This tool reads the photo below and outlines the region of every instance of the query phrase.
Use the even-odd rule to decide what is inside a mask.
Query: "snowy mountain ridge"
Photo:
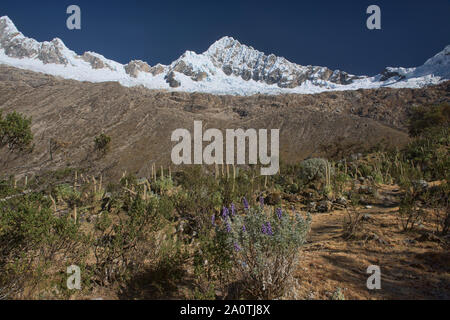
[[[291,62],[284,58],[265,54],[230,37],[224,37],[212,44],[208,50],[201,54],[187,50],[182,56],[171,64],[151,66],[144,61],[136,60],[124,65],[93,52],[89,52],[79,55],[65,46],[62,40],[57,38],[49,42],[39,42],[23,35],[6,15],[0,19],[0,64],[81,81],[97,82],[116,81],[125,86],[142,86],[152,89],[238,95],[300,93],[315,93],[336,90],[352,90],[384,87],[407,88],[414,88],[437,84],[450,78],[450,45],[417,68],[388,67],[379,75],[372,77],[351,75],[345,72],[318,66],[302,66]]]

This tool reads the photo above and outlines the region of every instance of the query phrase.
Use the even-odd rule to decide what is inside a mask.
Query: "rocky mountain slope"
[[[98,82],[114,81],[128,87],[141,86],[152,89],[161,89],[175,91],[211,93],[216,94],[249,95],[256,94],[313,93],[386,87],[403,88],[417,88],[440,83],[450,78],[450,45],[418,68],[387,68],[378,75],[372,77],[352,75],[342,71],[316,66],[304,66],[293,63],[284,58],[265,54],[230,37],[224,37],[216,42],[203,54],[188,51],[170,65],[159,65],[151,66],[143,61],[132,61],[126,65],[110,60],[99,54],[90,51],[79,55],[65,46],[62,40],[58,39],[41,43],[22,34],[8,17],[0,17],[0,64],[81,81]]]
[[[118,178],[125,171],[141,176],[149,176],[152,164],[169,166],[171,151],[175,144],[171,142],[171,134],[175,129],[184,128],[192,132],[194,120],[202,120],[204,128],[232,129],[253,128],[280,129],[280,151],[281,161],[296,162],[311,156],[318,156],[344,150],[348,153],[358,152],[382,141],[391,146],[401,146],[408,141],[405,126],[409,108],[415,105],[450,102],[450,81],[432,87],[416,89],[394,89],[388,88],[365,90],[332,92],[310,95],[257,95],[246,97],[149,90],[141,87],[127,88],[117,83],[90,83],[64,79],[10,67],[0,66],[0,109],[5,113],[16,111],[33,117],[32,125],[35,147],[33,153],[25,155],[11,154],[6,149],[0,150],[0,171],[2,175],[30,176],[42,171],[62,169],[67,167],[84,168],[92,173]],[[112,150],[104,157],[94,151],[94,137],[103,132],[112,137]]]

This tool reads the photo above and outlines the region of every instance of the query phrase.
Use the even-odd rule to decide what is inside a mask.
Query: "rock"
[[[97,222],[99,218],[100,218],[102,214],[101,213],[97,215],[89,215],[86,220],[89,223],[93,223]]]
[[[93,69],[102,69],[107,68],[111,70],[113,70],[114,69],[103,61],[101,56],[97,54],[89,52],[85,52],[81,58],[81,59],[89,63]]]
[[[64,56],[62,50],[66,47],[60,39],[55,39],[50,42],[46,42],[42,43],[38,57],[44,64],[61,64],[68,65],[68,60]]]
[[[208,77],[208,74],[205,72],[201,72],[197,73],[191,78],[195,81],[202,81]]]
[[[124,66],[126,73],[132,77],[137,78],[140,72],[150,73],[150,67],[146,62],[139,60],[134,60]]]
[[[426,181],[421,179],[421,180],[412,181],[413,186],[418,189],[423,189],[423,190],[427,189],[429,185]]]
[[[363,185],[359,187],[358,193],[368,195],[372,195],[374,192],[373,188],[371,186]]]
[[[327,200],[323,200],[325,201],[321,201],[318,206],[317,209],[319,212],[324,213],[330,212],[332,209],[332,202]]]
[[[169,84],[171,88],[176,88],[181,86],[181,82],[180,82],[175,79],[175,75],[174,72],[170,72],[165,78],[166,82]]]
[[[156,66],[150,68],[149,72],[154,76],[155,76],[164,72],[165,71],[165,67],[162,65],[161,64],[157,64]]]
[[[336,203],[343,206],[347,206],[348,204],[348,200],[344,197],[339,197],[336,201]]]
[[[380,244],[384,245],[388,245],[389,243],[385,240],[380,237],[376,234],[374,233],[370,233],[366,238],[366,240],[373,241],[375,241],[379,243]]]
[[[318,199],[319,197],[319,195],[317,191],[309,188],[307,189],[305,189],[301,194],[304,198],[309,199]]]
[[[317,203],[315,202],[310,202],[307,207],[307,210],[310,212],[317,212]]]
[[[382,77],[381,77],[380,81],[385,81],[396,76],[397,80],[401,80],[405,79],[405,76],[400,74],[395,68],[391,68],[389,67],[385,69],[384,69],[382,73],[381,74]]]
[[[233,108],[233,112],[237,113],[241,118],[244,118],[249,116],[249,112],[245,110],[236,108]]]

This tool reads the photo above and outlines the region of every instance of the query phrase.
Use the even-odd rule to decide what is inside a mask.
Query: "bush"
[[[18,297],[27,289],[28,294],[32,294],[34,287],[48,276],[51,268],[56,268],[65,266],[66,261],[79,264],[83,251],[79,251],[83,248],[82,238],[78,234],[78,226],[69,219],[56,217],[49,208],[51,204],[37,193],[21,199],[5,202],[0,202],[0,299]]]
[[[427,202],[427,206],[431,208],[434,212],[434,217],[436,225],[436,231],[443,235],[447,235],[450,231],[450,208],[449,203],[450,185],[448,181],[438,186],[431,187],[428,193]]]
[[[231,214],[224,210],[222,224],[218,227],[217,236],[226,235],[228,248],[232,250],[233,271],[237,278],[242,281],[242,288],[250,298],[265,299],[273,299],[280,298],[289,288],[293,273],[299,261],[299,250],[305,241],[310,228],[311,216],[306,220],[298,213],[291,215],[279,209],[275,212],[266,212],[261,208],[250,208],[241,214]]]
[[[95,138],[94,143],[95,141],[95,149],[99,151],[104,155],[105,154],[109,151],[112,138],[108,136],[107,135],[103,133],[101,134]]]
[[[423,199],[423,190],[415,184],[411,182],[408,188],[406,188],[406,192],[401,201],[399,211],[399,217],[401,226],[404,231],[410,231],[423,222],[426,216],[426,212],[420,205]]]
[[[7,146],[12,151],[24,151],[31,148],[31,144],[33,140],[33,136],[31,130],[31,125],[32,119],[15,112],[8,114],[4,120],[0,111],[0,147]]]
[[[189,223],[189,227],[193,229],[198,233],[207,225],[209,225],[211,214],[220,210],[223,202],[222,194],[220,193],[219,182],[215,180],[213,176],[208,176],[201,171],[201,168],[196,167],[184,171],[177,179],[182,189],[172,195],[171,199],[178,214],[182,219],[186,219]]]
[[[329,162],[325,159],[319,159],[313,158],[315,159],[310,159],[306,160],[301,163],[300,176],[305,183],[306,184],[314,182],[326,182],[327,176],[327,172],[331,172],[331,167]]]
[[[416,107],[412,109],[408,126],[409,132],[412,137],[416,137],[423,134],[426,131],[431,128],[438,127],[448,127],[450,124],[450,104],[446,103],[441,105],[435,106],[424,106]]]
[[[142,199],[139,193],[127,207],[123,207],[126,212],[116,211],[112,214],[102,211],[100,219],[97,220],[93,237],[94,254],[96,259],[95,272],[99,283],[103,285],[110,284],[118,280],[125,279],[142,266],[147,250],[151,249],[143,246],[150,232],[155,230],[160,226],[156,214],[157,202],[153,199],[147,203]]]
[[[421,136],[412,141],[403,151],[406,159],[413,162],[415,166],[419,166],[426,179],[440,179],[448,177],[449,173],[450,165],[449,147],[450,147],[450,127],[442,127],[440,128],[436,127],[423,131]]]
[[[232,249],[228,244],[227,239],[227,235],[223,230],[206,228],[199,235],[197,243],[198,243],[194,257],[194,263],[195,273],[197,280],[197,290],[195,294],[196,296],[209,295],[214,288],[214,284],[216,279],[223,293],[225,290],[230,278],[230,272],[232,268],[232,262],[231,258],[232,254]]]

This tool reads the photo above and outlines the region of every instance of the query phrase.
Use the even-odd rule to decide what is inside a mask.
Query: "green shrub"
[[[412,181],[405,180],[403,182],[403,186],[406,191],[404,196],[402,197],[399,210],[399,216],[400,224],[404,232],[405,231],[410,231],[423,222],[426,216],[426,212],[421,205],[423,203],[424,197],[427,198],[428,196],[427,192],[422,189],[422,188]]]
[[[111,137],[106,135],[106,134],[103,133],[96,137],[95,138],[94,142],[95,144],[95,149],[99,151],[103,154],[105,154],[109,151],[111,142]]]
[[[449,200],[450,190],[450,185],[448,181],[438,186],[431,187],[428,191],[426,199],[426,205],[434,211],[434,216],[436,227],[436,232],[446,236],[450,231],[450,204]]]
[[[326,182],[327,177],[326,173],[331,171],[331,167],[329,162],[325,159],[319,159],[313,158],[315,159],[310,159],[306,160],[301,163],[300,176],[303,181],[307,184],[313,182]]]
[[[423,131],[420,137],[415,138],[403,151],[406,160],[412,162],[416,167],[418,165],[426,179],[442,179],[449,176],[450,168],[450,157],[449,153],[450,145],[450,127],[437,127]]]
[[[94,254],[96,261],[94,272],[99,283],[105,285],[113,283],[117,281],[126,279],[139,270],[142,266],[146,256],[153,248],[154,242],[148,237],[151,233],[161,229],[164,224],[157,212],[158,205],[157,199],[153,198],[148,201],[142,200],[142,194],[138,193],[129,204],[125,205],[119,210],[115,210],[111,213],[103,212],[101,216],[97,221],[95,225],[95,230],[92,236],[93,240]],[[120,203],[124,203],[127,201],[116,201]]]
[[[4,120],[0,111],[0,147],[6,146],[12,151],[23,151],[31,149],[31,144],[33,140],[33,136],[31,130],[31,125],[32,119],[15,112],[8,114]]]
[[[151,184],[152,191],[156,192],[157,193],[162,194],[172,189],[174,186],[172,179],[167,177],[163,177],[165,178],[158,179]]]
[[[224,292],[226,291],[226,287],[230,279],[230,274],[232,267],[232,262],[231,258],[232,254],[232,248],[228,245],[226,233],[219,229],[215,230],[206,227],[200,234],[196,242],[197,244],[196,251],[194,257],[194,268],[197,279],[197,285],[198,289],[196,293],[197,296],[209,296],[212,288],[214,288],[214,283],[218,283],[220,289]]]
[[[65,269],[67,262],[79,265],[84,253],[83,248],[84,238],[78,234],[78,226],[69,219],[53,215],[49,201],[38,194],[33,194],[22,198],[0,203],[0,299],[17,297],[24,293],[25,288],[31,293],[38,284],[51,274],[53,270],[60,268]]]
[[[409,132],[412,137],[415,137],[421,135],[426,131],[431,128],[440,127],[449,127],[450,123],[450,104],[447,103],[436,106],[423,106],[412,108],[408,126]]]
[[[182,219],[186,219],[189,223],[190,227],[195,229],[198,234],[208,224],[212,213],[220,210],[223,202],[223,196],[220,191],[220,186],[213,176],[209,176],[203,173],[200,168],[190,168],[181,173],[177,180],[182,189],[171,196],[172,201],[178,214]]]

